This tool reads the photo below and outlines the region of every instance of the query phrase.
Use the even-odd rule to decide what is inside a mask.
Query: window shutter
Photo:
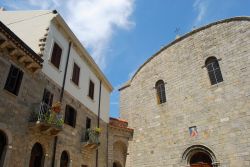
[[[6,81],[5,86],[4,88],[10,92],[16,95],[18,95],[19,91],[23,76],[23,72],[19,69],[12,65],[11,66],[9,72],[8,77]]]
[[[54,43],[53,51],[52,52],[51,63],[56,67],[59,69],[60,63],[61,58],[62,50],[57,43]]]
[[[74,63],[73,69],[72,80],[77,86],[79,83],[80,68],[77,64]]]
[[[94,84],[90,79],[89,87],[89,91],[88,96],[92,99],[94,99]]]

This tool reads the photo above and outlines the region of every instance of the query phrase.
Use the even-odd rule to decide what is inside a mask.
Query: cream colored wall
[[[68,49],[68,42],[63,35],[59,32],[54,24],[51,24],[49,28],[48,36],[46,42],[45,48],[43,56],[44,62],[42,71],[47,75],[55,82],[60,86],[62,86],[64,73]],[[51,62],[51,59],[53,47],[55,42],[62,48],[62,53],[60,65],[58,70]]]
[[[73,44],[71,48],[66,78],[65,90],[82,103],[93,112],[97,115],[98,114],[99,86],[100,81],[97,77],[92,71],[88,64],[84,60],[83,56],[80,56]],[[44,65],[43,72],[59,85],[62,86],[63,79],[65,68],[68,51],[69,42],[53,23],[51,23],[45,49],[44,56],[45,62],[44,60]],[[109,118],[110,92],[103,86],[102,86],[101,109],[101,119],[108,123]],[[59,70],[52,64],[50,62],[54,41],[58,43],[63,50],[62,53],[61,61]],[[80,74],[78,87],[72,80],[73,68],[74,62],[80,67]],[[91,79],[95,85],[94,96],[94,101],[88,96],[89,82]]]
[[[38,10],[36,11],[0,11],[0,21],[4,23],[6,25],[22,40],[31,48],[37,53],[41,52],[40,51],[38,44],[39,39],[44,36],[46,32],[46,28],[50,26],[50,20],[56,15],[51,12],[53,11],[45,10]]]

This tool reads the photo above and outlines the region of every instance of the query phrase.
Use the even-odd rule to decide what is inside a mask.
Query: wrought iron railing
[[[92,144],[99,145],[100,143],[99,138],[100,134],[101,133],[95,130],[97,129],[93,129],[89,128],[91,129],[85,129],[83,133],[83,140],[81,141],[88,143],[88,144]]]
[[[54,112],[52,109],[52,107],[47,104],[43,102],[42,102],[39,104],[33,105],[36,107],[33,110],[33,111],[30,118],[30,122],[43,123],[50,124],[48,125],[53,125],[60,128],[63,124],[63,115],[59,113]]]

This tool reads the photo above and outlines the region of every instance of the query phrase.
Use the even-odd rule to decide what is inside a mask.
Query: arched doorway
[[[5,158],[5,154],[7,142],[7,138],[4,132],[0,131],[0,166],[3,166],[3,163]]]
[[[212,167],[212,161],[210,157],[210,156],[203,152],[198,152],[194,154],[190,159],[190,166],[193,167]]]
[[[60,167],[68,167],[69,163],[69,157],[67,152],[65,151],[63,151],[61,155],[60,163]]]
[[[113,165],[113,167],[122,167],[122,165],[118,162],[114,162]]]
[[[188,165],[191,167],[217,167],[219,166],[219,162],[216,159],[215,155],[208,147],[201,145],[193,145],[185,150],[182,156],[182,158],[183,164]]]
[[[43,167],[44,165],[44,157],[42,145],[39,143],[35,143],[32,149],[31,154],[30,160],[29,167]]]

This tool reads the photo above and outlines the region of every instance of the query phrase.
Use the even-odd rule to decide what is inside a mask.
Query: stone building
[[[125,164],[124,160],[127,154],[122,154],[124,150],[123,146],[127,146],[127,140],[131,138],[133,131],[125,126],[111,126],[109,115],[109,97],[113,88],[102,72],[59,14],[55,11],[0,11],[0,79],[0,167],[22,167],[26,166],[33,167],[43,166],[62,167],[110,167],[117,162]],[[115,141],[119,141],[122,146],[116,149],[120,156],[119,159],[114,159],[108,155],[113,155],[113,145]],[[120,136],[120,140],[116,139],[116,135]]]
[[[250,167],[250,161],[250,45],[250,17],[235,17],[212,23],[200,28],[194,30],[178,38],[163,48],[146,61],[136,72],[132,78],[120,90],[120,101],[121,117],[129,121],[131,127],[135,130],[133,140],[129,144],[127,162],[127,167],[185,167],[189,166],[194,167]]]

